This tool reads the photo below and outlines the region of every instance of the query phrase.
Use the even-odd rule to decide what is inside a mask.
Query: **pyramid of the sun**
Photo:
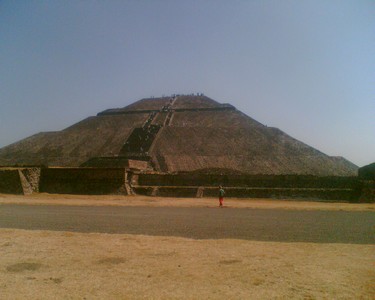
[[[221,104],[203,95],[196,96],[176,95],[169,97],[143,99],[123,108],[106,110],[97,115],[83,120],[61,131],[53,132],[42,132],[0,149],[0,166],[23,165],[37,165],[73,167],[82,166],[121,167],[130,159],[146,162],[150,168],[160,172],[198,171],[207,173],[226,172],[253,174],[289,174],[334,175],[343,176],[356,175],[358,167],[342,158],[329,156],[289,136],[279,129],[265,126],[244,114],[229,104]]]

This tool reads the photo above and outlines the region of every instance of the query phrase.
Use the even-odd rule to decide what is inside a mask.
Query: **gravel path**
[[[200,239],[225,239],[229,238],[264,241],[295,242],[337,243],[367,244],[375,244],[375,212],[321,211],[305,211],[291,210],[232,208],[213,208],[195,207],[191,208],[181,207],[120,207],[56,206],[0,205],[0,228],[9,228],[64,231],[114,233],[138,234],[164,236],[176,236]]]

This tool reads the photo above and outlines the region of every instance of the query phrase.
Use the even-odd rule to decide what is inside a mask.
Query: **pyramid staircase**
[[[171,97],[168,104],[164,105],[157,111],[151,111],[147,119],[141,127],[134,128],[125,142],[117,157],[96,157],[89,160],[82,164],[81,167],[99,166],[104,165],[108,166],[110,160],[114,166],[123,167],[130,167],[129,160],[147,162],[147,167],[143,164],[143,168],[150,170],[154,169],[154,163],[149,155],[149,152],[158,134],[163,126],[170,126],[173,118],[173,105],[176,101],[178,97],[177,96]]]
[[[151,124],[157,114],[154,112],[149,115],[149,117],[141,128],[134,128],[126,141],[119,154],[121,156],[142,156],[147,154],[157,134],[162,126],[161,125],[157,125]]]
[[[119,156],[132,158],[139,157],[149,161],[151,161],[148,153],[160,130],[164,126],[169,126],[171,122],[173,114],[173,110],[172,109],[173,105],[177,99],[177,97],[173,97],[175,98],[171,98],[169,103],[161,107],[160,111],[156,112],[151,112],[148,118],[145,122],[141,128],[134,128],[120,151]]]

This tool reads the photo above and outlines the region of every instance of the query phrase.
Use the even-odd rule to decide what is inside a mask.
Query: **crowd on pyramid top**
[[[198,96],[202,97],[205,95],[202,93],[192,93],[188,94],[172,94],[169,96],[167,96],[163,94],[162,97],[163,98],[169,97],[173,98],[183,96]],[[155,98],[155,96],[151,96],[150,98]]]

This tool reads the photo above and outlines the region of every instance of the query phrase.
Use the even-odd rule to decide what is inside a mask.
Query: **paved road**
[[[138,234],[168,236],[176,236],[200,239],[216,239],[231,238],[264,241],[300,242],[335,243],[375,244],[375,212],[314,211],[279,210],[273,209],[223,208],[187,208],[165,207],[121,207],[57,206],[0,205],[0,228],[12,228],[42,230]]]

